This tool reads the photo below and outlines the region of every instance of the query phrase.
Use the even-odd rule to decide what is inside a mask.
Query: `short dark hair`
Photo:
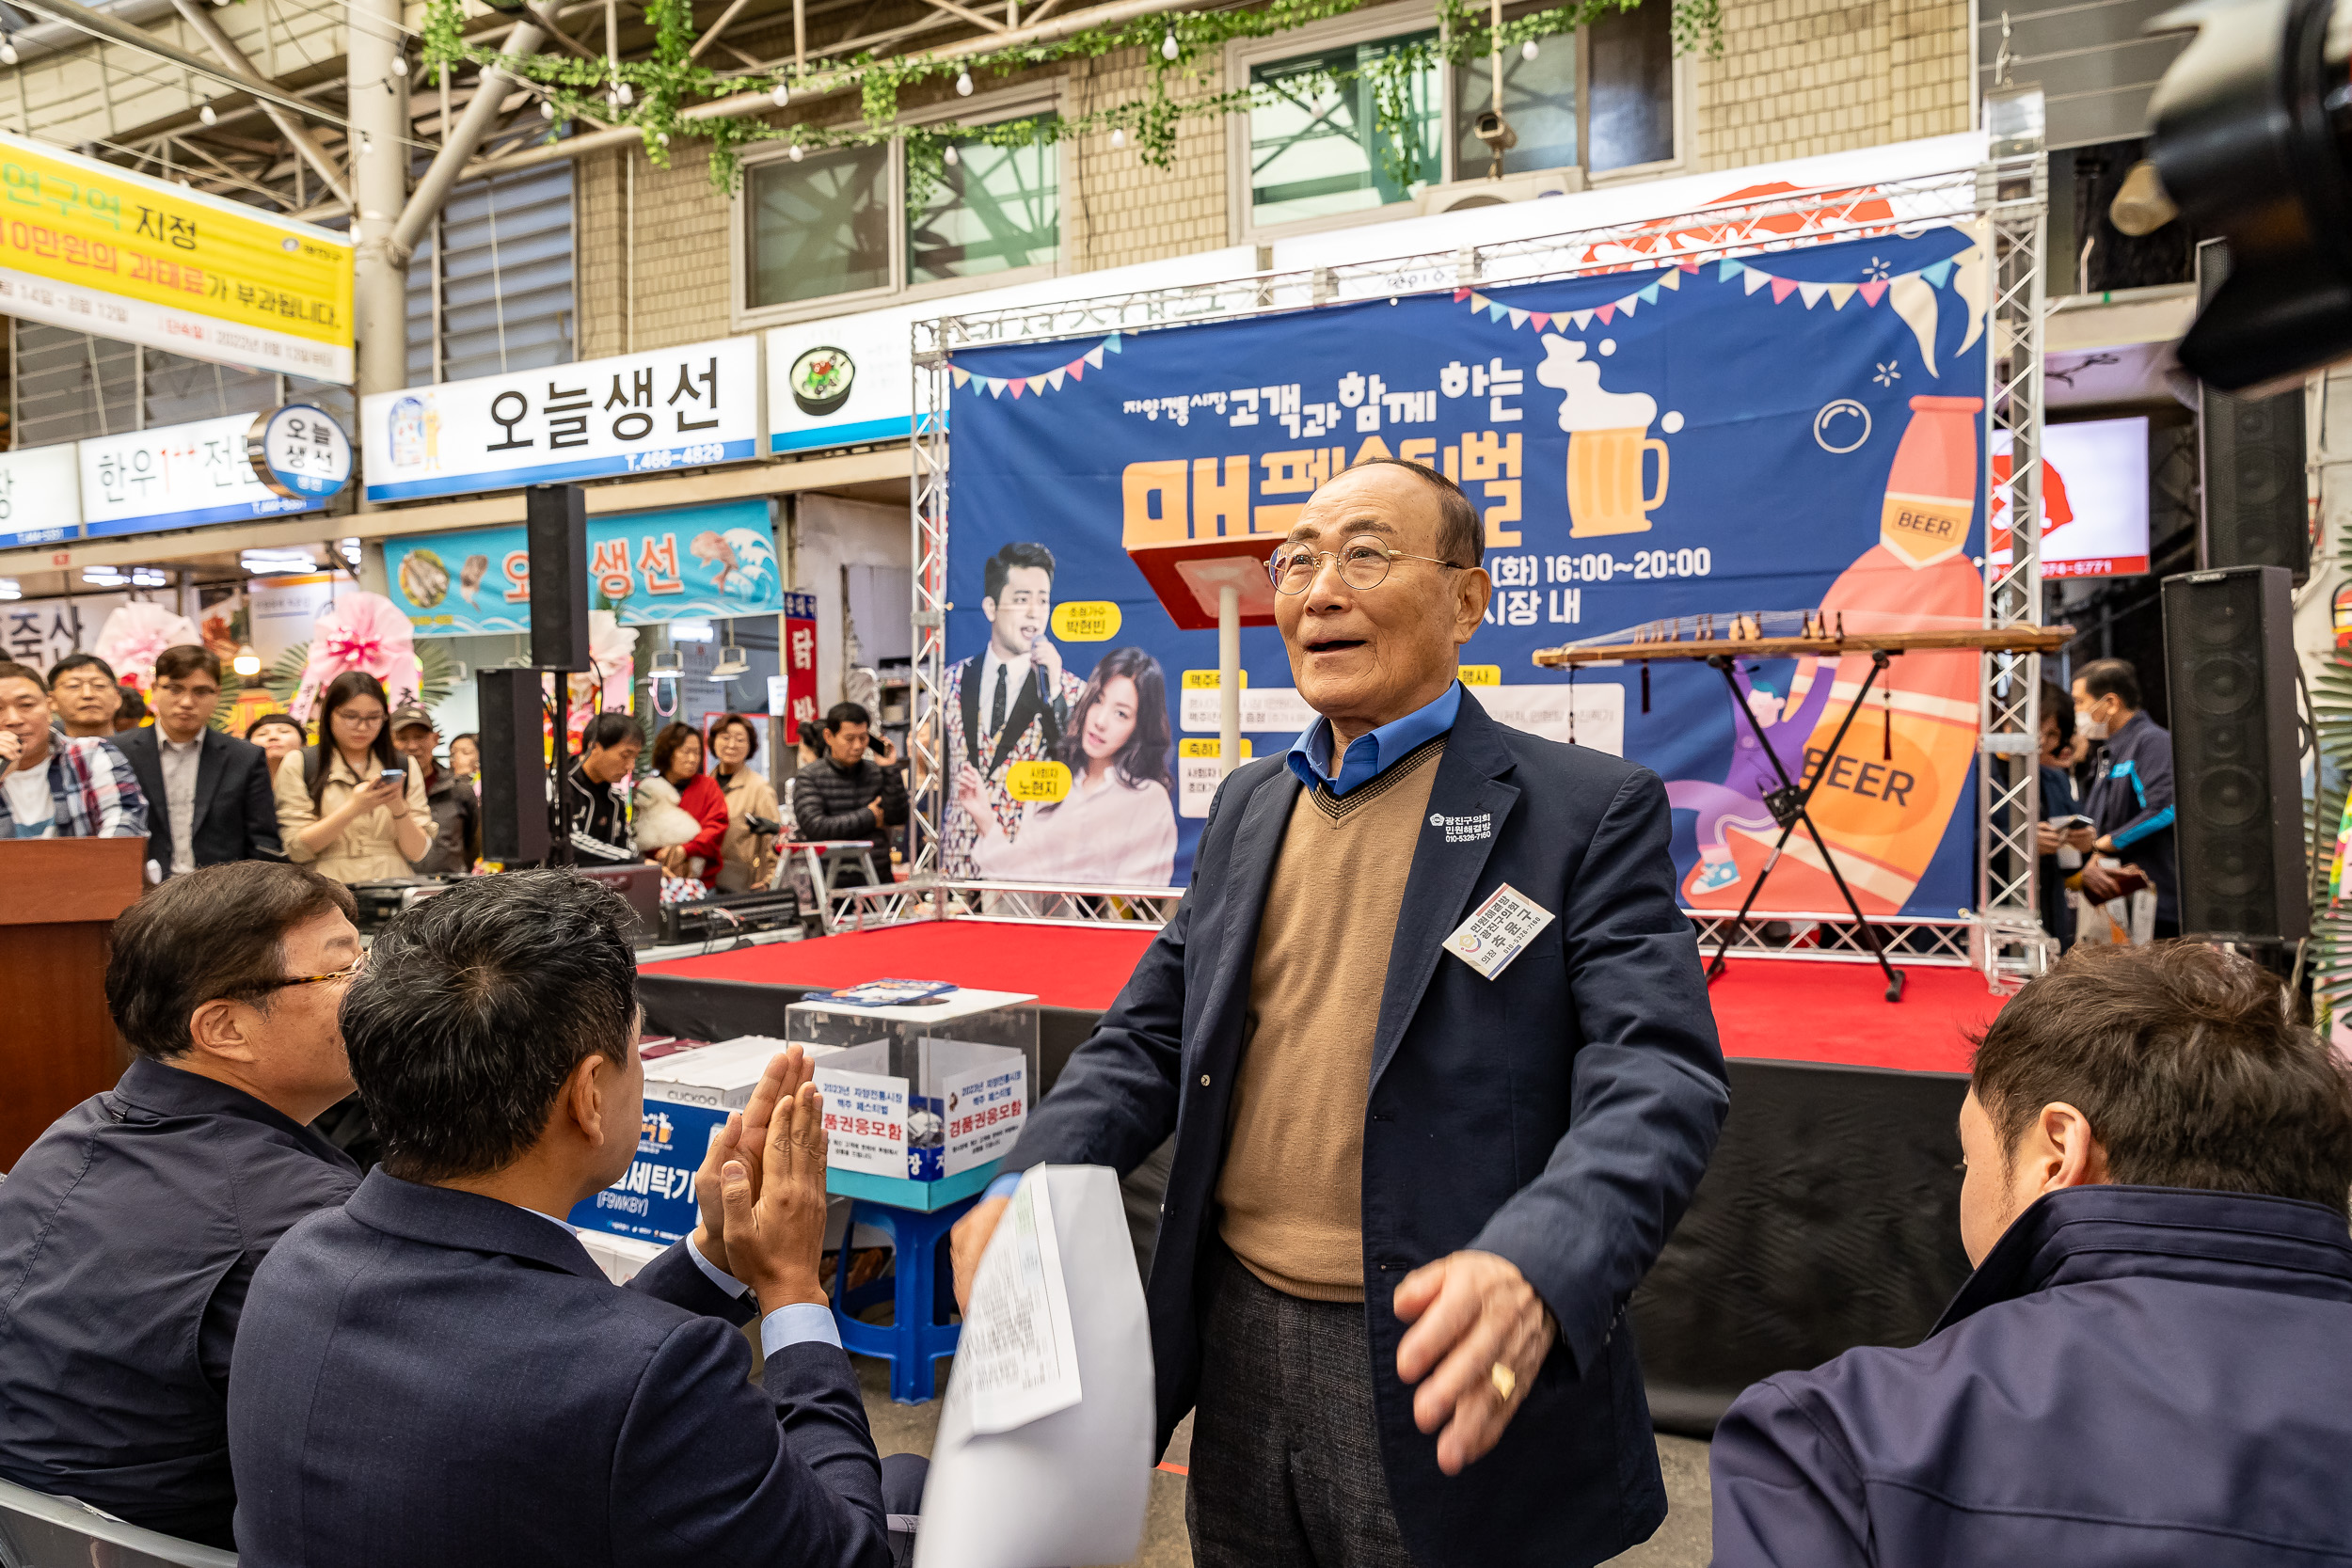
[[[113,720],[118,730],[134,726],[135,722],[148,717],[149,709],[144,695],[137,688],[126,684],[119,687],[122,703]]]
[[[208,648],[194,644],[182,644],[167,648],[158,655],[154,666],[154,677],[157,682],[167,679],[183,679],[200,670],[211,674],[216,684],[224,680],[219,657]]]
[[[757,755],[760,739],[757,727],[744,713],[729,711],[721,715],[710,724],[708,734],[713,743],[719,735],[731,726],[739,727],[744,731],[747,738],[746,764]]]
[[[2090,662],[2074,672],[2074,679],[2082,683],[2087,693],[2094,699],[2111,695],[2118,696],[2126,707],[2136,710],[2142,706],[2141,690],[2136,668],[2130,661],[2121,658],[2103,658]]]
[[[191,1050],[190,1021],[197,1008],[213,999],[238,998],[266,1008],[277,992],[267,982],[285,977],[284,938],[289,929],[333,911],[356,917],[355,896],[342,884],[305,867],[285,863],[249,860],[225,863],[177,876],[148,891],[112,924],[104,987],[109,1011],[128,1045],[141,1055],[159,1060],[179,1056]]]
[[[2061,749],[2072,742],[2075,733],[2075,720],[2071,695],[2050,681],[2044,680],[2041,683],[2040,701],[2042,714],[2055,722],[2058,727]]]
[[[984,566],[984,597],[993,600],[1000,596],[1012,568],[1042,569],[1051,578],[1057,570],[1056,560],[1051,550],[1041,543],[1022,541],[1006,544],[988,559]]]
[[[651,766],[656,775],[666,779],[672,760],[680,746],[690,740],[700,742],[699,733],[691,725],[682,721],[672,721],[656,734],[651,750]]]
[[[583,728],[581,741],[582,753],[591,749],[616,747],[633,738],[642,746],[644,735],[637,721],[628,715],[615,711],[607,711],[595,714]]]
[[[2106,1153],[2110,1178],[2120,1183],[2269,1195],[2318,1203],[2344,1216],[2352,1189],[2352,1071],[2294,1014],[2292,999],[2279,979],[2247,959],[2191,941],[2139,945],[2079,945],[2005,1006],[1977,1040],[1971,1085],[1993,1123],[2006,1162],[2042,1106],[2063,1101],[2082,1111]]]
[[[820,752],[825,750],[823,738],[823,725],[818,721],[803,721],[797,732],[798,743],[807,747],[812,751]]]
[[[566,871],[538,870],[469,879],[392,921],[375,939],[368,962],[342,1003],[342,1021],[354,1080],[382,1142],[386,1170],[405,1180],[430,1181],[486,1174],[511,1164],[542,1136],[564,1079],[592,1053],[624,1065],[638,1019],[634,917],[616,893]]]
[[[53,689],[63,674],[78,668],[96,667],[109,682],[119,683],[117,673],[107,662],[93,654],[77,651],[61,658],[50,667],[45,686]]]
[[[850,702],[841,702],[831,708],[826,715],[823,727],[827,734],[831,734],[849,724],[871,725],[870,713],[861,705]]]
[[[308,737],[304,725],[290,714],[282,712],[274,712],[262,715],[249,725],[245,733],[245,738],[250,740],[262,728],[275,724],[281,724],[294,730],[298,737],[307,743]]]
[[[1435,491],[1439,512],[1436,552],[1441,560],[1459,565],[1477,567],[1483,565],[1484,522],[1475,505],[1454,481],[1425,465],[1396,457],[1372,457],[1351,465],[1347,472],[1384,465],[1404,468],[1420,478]]]
[[[49,685],[37,669],[13,661],[0,659],[0,680],[19,679],[31,682],[46,695],[49,690]]]

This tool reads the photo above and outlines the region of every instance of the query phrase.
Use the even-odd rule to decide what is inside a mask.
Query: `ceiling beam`
[[[338,198],[348,201],[351,196],[344,173],[299,119],[268,100],[264,94],[275,90],[206,8],[200,0],[173,0],[177,10],[187,25],[202,39],[232,74],[244,82],[262,110],[301,158],[308,163]]]

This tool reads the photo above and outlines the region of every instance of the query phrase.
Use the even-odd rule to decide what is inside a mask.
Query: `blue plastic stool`
[[[935,1395],[934,1358],[955,1353],[961,1324],[937,1323],[935,1258],[939,1242],[977,1199],[977,1195],[927,1213],[865,1199],[854,1200],[838,1256],[834,1313],[844,1348],[851,1353],[885,1359],[891,1363],[890,1394],[895,1402],[920,1404]],[[847,1286],[855,1228],[864,1224],[890,1234],[895,1251],[894,1276],[850,1291]],[[894,1323],[882,1326],[864,1322],[853,1314],[886,1298],[894,1304]]]

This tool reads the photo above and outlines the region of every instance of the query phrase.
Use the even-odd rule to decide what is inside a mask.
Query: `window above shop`
[[[1321,46],[1302,52],[1299,33],[1232,46],[1228,68],[1263,90],[1263,101],[1234,121],[1234,222],[1241,237],[1343,224],[1407,205],[1434,185],[1483,179],[1494,171],[1494,151],[1473,133],[1477,118],[1494,106],[1494,65],[1484,59],[1448,70],[1435,63],[1382,73],[1380,63],[1437,36],[1426,28],[1402,29],[1374,14],[1361,14],[1301,32]],[[1500,155],[1503,176],[1566,170],[1587,180],[1667,172],[1677,157],[1677,72],[1672,45],[1672,11],[1665,0],[1648,1],[1589,26],[1539,40],[1532,58],[1515,49],[1502,60],[1502,109],[1517,141]],[[1377,99],[1384,89],[1397,101],[1388,119],[1407,129],[1400,137],[1383,120]],[[1542,9],[1539,2],[1504,8],[1508,20]]]
[[[1060,261],[1064,148],[1049,135],[1001,144],[977,132],[953,142],[953,162],[941,161],[914,200],[903,142],[802,152],[776,146],[749,160],[739,200],[739,324],[754,326],[792,320],[850,301],[868,306],[1051,274]],[[988,124],[1052,124],[1049,100],[1025,113],[998,111]]]

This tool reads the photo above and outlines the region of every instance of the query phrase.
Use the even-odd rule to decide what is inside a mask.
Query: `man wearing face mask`
[[[2180,935],[2171,736],[2143,712],[2136,669],[2127,660],[2109,658],[2090,662],[2075,674],[2071,690],[2080,735],[2105,742],[2082,807],[2093,826],[2074,828],[2066,841],[2072,848],[2117,858],[2146,874],[2157,896],[2153,936],[2160,941]],[[2093,860],[2082,871],[2082,888],[2092,899],[2103,902],[2120,895],[2125,886],[2116,872]]]

